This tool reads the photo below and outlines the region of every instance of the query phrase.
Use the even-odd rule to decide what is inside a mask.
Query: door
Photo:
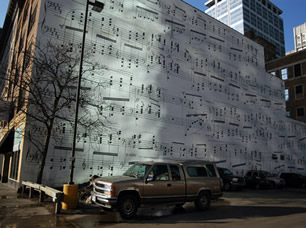
[[[171,193],[170,189],[172,185],[170,179],[169,171],[168,166],[167,164],[157,164],[152,167],[147,176],[144,184],[143,199],[144,203],[166,203],[170,201],[169,197]]]

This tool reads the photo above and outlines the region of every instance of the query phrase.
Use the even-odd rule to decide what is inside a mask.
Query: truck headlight
[[[110,198],[115,196],[114,186],[112,185],[110,185],[106,187],[104,191],[104,194],[105,196]]]
[[[232,178],[232,182],[238,182],[238,178]]]

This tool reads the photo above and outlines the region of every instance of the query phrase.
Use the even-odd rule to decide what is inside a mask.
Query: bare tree
[[[35,123],[41,128],[44,133],[44,140],[39,140],[30,133],[26,135],[31,142],[39,150],[39,165],[37,179],[37,183],[42,183],[42,179],[51,137],[53,136],[53,129],[56,121],[67,121],[71,122],[74,111],[75,103],[76,89],[80,59],[79,52],[69,45],[57,45],[49,42],[45,45],[36,45],[28,50],[24,55],[24,62],[22,66],[16,64],[5,74],[2,73],[1,79],[6,81],[8,98],[12,96],[15,108],[18,113],[23,113],[30,122]],[[81,114],[78,123],[86,126],[90,129],[106,125],[99,119],[95,119],[86,117],[86,110],[83,116]],[[88,93],[82,93],[80,106],[85,107],[97,108],[99,106],[93,102]],[[91,62],[83,67],[82,75],[89,71],[95,71],[99,68],[97,64]],[[85,54],[84,60],[88,59],[90,56]]]

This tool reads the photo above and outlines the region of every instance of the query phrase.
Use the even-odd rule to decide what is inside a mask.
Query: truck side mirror
[[[149,183],[147,182],[153,181],[153,177],[152,176],[148,176],[146,179],[146,183]]]

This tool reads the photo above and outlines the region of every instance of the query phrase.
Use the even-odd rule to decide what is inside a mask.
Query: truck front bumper
[[[113,209],[116,205],[117,203],[117,199],[116,197],[108,198],[105,197],[101,195],[94,193],[96,192],[91,192],[91,201],[96,204],[105,208]]]

